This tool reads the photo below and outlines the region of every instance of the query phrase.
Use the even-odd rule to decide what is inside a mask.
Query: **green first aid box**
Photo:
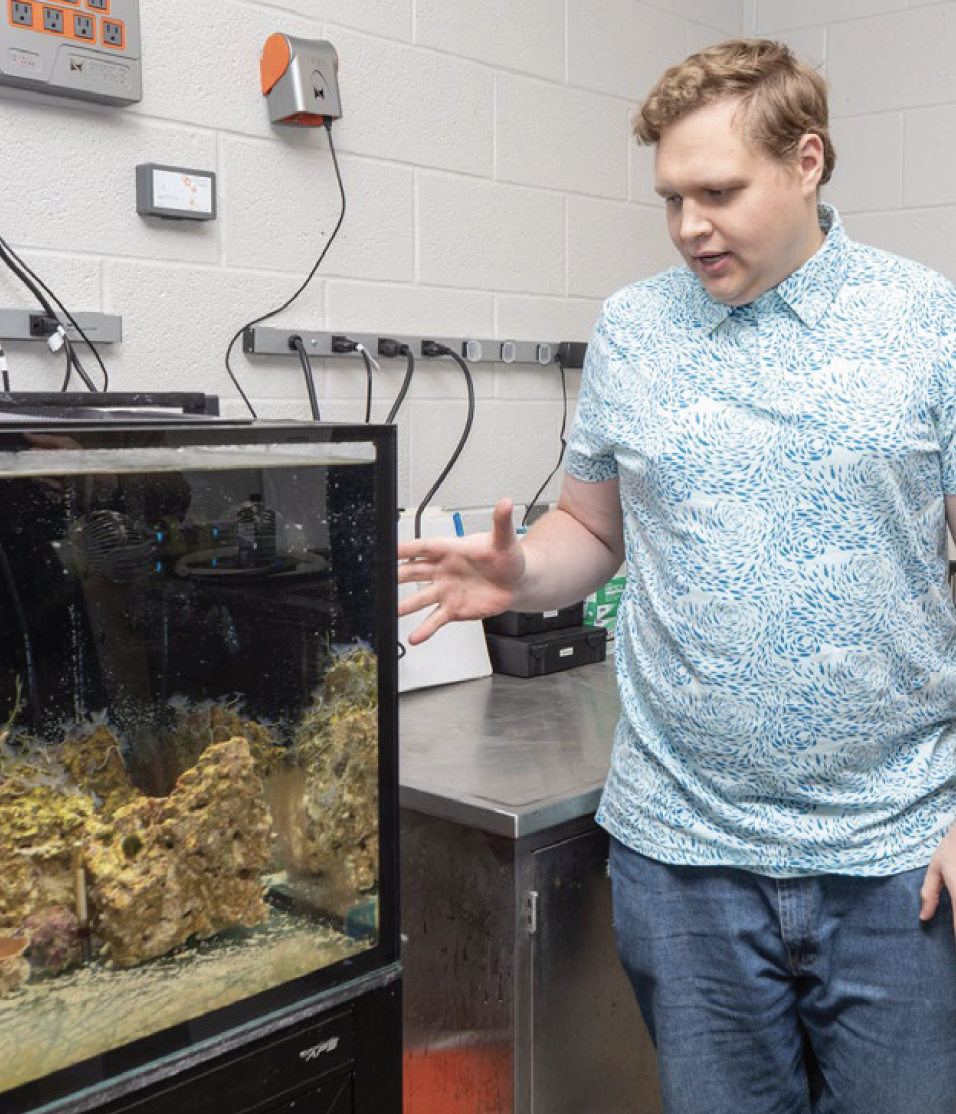
[[[609,635],[613,635],[616,628],[619,605],[624,593],[625,585],[625,576],[616,576],[595,592],[585,597],[584,610],[584,625],[606,628]]]

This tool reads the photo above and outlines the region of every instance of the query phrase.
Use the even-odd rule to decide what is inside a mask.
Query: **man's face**
[[[665,128],[656,151],[656,190],[665,200],[669,233],[682,256],[714,300],[733,306],[749,303],[793,273],[815,253],[823,239],[816,212],[816,190],[822,168],[822,143],[816,135],[804,136],[793,162],[782,163],[744,136],[738,115],[742,115],[737,99],[728,99],[698,109]]]

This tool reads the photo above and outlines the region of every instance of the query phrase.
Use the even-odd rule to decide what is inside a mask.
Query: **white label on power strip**
[[[85,72],[92,78],[109,85],[127,87],[131,86],[131,72],[128,66],[121,64],[99,61],[94,59],[71,56],[71,71]]]
[[[153,202],[159,208],[178,210],[189,212],[212,213],[213,209],[211,178],[162,170],[153,170]]]
[[[565,657],[572,656],[574,652],[574,647],[568,647],[560,650],[559,653],[559,657],[563,658]]]
[[[22,50],[12,48],[8,50],[7,55],[10,65],[15,67],[23,71],[32,73],[39,70],[40,66],[40,58],[38,54]]]
[[[549,611],[542,612],[543,618],[547,619],[555,617],[559,614],[558,610],[553,610]]]

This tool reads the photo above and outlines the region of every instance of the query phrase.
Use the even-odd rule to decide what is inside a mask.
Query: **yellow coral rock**
[[[271,819],[263,798],[264,788],[246,739],[235,738],[209,746],[195,766],[181,775],[168,798],[142,798],[117,810],[109,826],[93,831],[85,857],[94,908],[93,933],[105,941],[113,961],[120,966],[131,966],[170,952],[190,938],[206,938],[236,925],[254,925],[266,920],[268,910],[262,898],[260,875],[269,859]]]

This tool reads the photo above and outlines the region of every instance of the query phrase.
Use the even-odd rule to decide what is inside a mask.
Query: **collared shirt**
[[[686,266],[625,288],[607,301],[591,342],[567,456],[568,474],[585,481],[619,480],[624,519],[627,587],[618,616],[615,656],[623,710],[598,820],[620,841],[643,854],[671,863],[731,865],[774,876],[830,872],[879,876],[925,865],[956,814],[956,613],[947,583],[944,495],[956,492],[956,290],[940,276],[912,262],[849,241],[834,209],[820,206],[825,243],[799,270],[751,304],[735,308],[713,301]]]

